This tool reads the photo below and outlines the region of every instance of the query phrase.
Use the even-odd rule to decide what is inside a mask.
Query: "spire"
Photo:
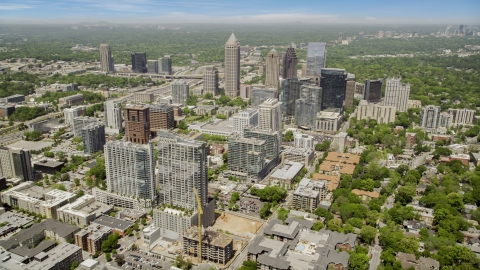
[[[232,29],[232,33],[227,42],[228,43],[237,43],[238,41],[233,32],[233,31]]]

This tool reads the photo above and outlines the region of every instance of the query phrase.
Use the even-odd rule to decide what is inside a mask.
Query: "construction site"
[[[202,258],[198,258],[199,262],[205,260],[217,263],[225,266],[234,255],[233,244],[233,237],[225,233],[209,230],[201,229],[201,237],[199,237],[199,232],[198,227],[194,226],[185,230],[183,237],[183,253],[193,257],[199,257],[199,238],[203,239],[202,240],[200,255]]]
[[[214,225],[212,227],[218,231],[222,231],[230,233],[245,238],[253,238],[258,230],[262,226],[263,222],[258,220],[254,219],[247,218],[223,212],[216,220]]]

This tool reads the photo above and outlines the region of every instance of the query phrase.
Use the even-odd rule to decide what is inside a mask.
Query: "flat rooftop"
[[[328,181],[328,184],[327,189],[330,191],[336,190],[338,186],[340,181],[341,180],[340,175],[329,175],[317,173],[314,173],[312,177],[312,180],[319,181]]]
[[[99,224],[105,226],[120,230],[121,231],[126,231],[129,227],[133,226],[134,222],[132,222],[104,215],[102,215],[92,222],[93,223]]]
[[[351,164],[359,164],[360,162],[360,156],[352,154],[346,153],[333,152],[329,152],[326,158],[325,159],[326,161],[339,162]]]
[[[49,160],[42,160],[38,162],[35,162],[33,165],[35,166],[36,165],[48,167],[54,168],[60,166],[64,164],[64,162],[55,161]]]
[[[279,179],[290,180],[294,178],[302,169],[305,166],[301,163],[297,162],[287,162],[289,163],[281,164],[280,166],[271,176],[271,178],[275,178]]]
[[[0,215],[0,223],[4,223],[7,222],[7,224],[3,226],[0,227],[0,235],[2,235],[7,232],[24,226],[30,223],[32,223],[35,221],[31,218],[27,217],[11,212],[7,212]]]

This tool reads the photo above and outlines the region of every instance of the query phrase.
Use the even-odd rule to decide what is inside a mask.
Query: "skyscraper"
[[[92,123],[96,122],[100,122],[100,119],[92,117],[85,116],[83,117],[77,117],[73,119],[73,128],[74,136],[77,137],[82,137],[82,129],[86,126]]]
[[[239,112],[232,117],[233,121],[233,131],[240,135],[242,138],[244,135],[244,129],[249,126],[256,127],[258,124],[258,110],[254,109],[247,109]]]
[[[438,127],[439,127],[439,123],[441,110],[440,106],[439,106],[430,105],[422,107],[422,108],[420,116],[420,127],[421,127],[428,131],[435,132]]]
[[[251,138],[243,138],[238,135],[236,136],[230,136],[228,139],[229,158],[227,174],[240,177],[240,178],[248,180],[252,182],[256,182],[262,179],[266,174],[265,169],[266,165],[266,142],[262,140]]]
[[[355,80],[355,74],[349,73],[347,74],[346,83],[345,103],[345,107],[348,108],[352,108],[354,104],[354,96],[356,83]]]
[[[158,129],[163,129],[168,130],[174,128],[174,117],[173,106],[165,104],[153,104],[148,106],[150,109],[150,128],[152,132],[156,133]]]
[[[110,48],[108,44],[100,44],[100,57],[101,69],[103,72],[112,73],[114,72],[114,63]]]
[[[257,107],[265,101],[270,98],[277,98],[277,89],[271,88],[267,89],[263,88],[254,87],[251,92],[251,104],[253,107]]]
[[[257,127],[249,127],[244,129],[244,138],[251,138],[265,141],[265,158],[272,160],[277,159],[276,163],[280,163],[278,158],[280,154],[280,150],[282,141],[282,136],[281,131],[261,130]]]
[[[189,85],[183,81],[176,81],[171,85],[172,89],[172,102],[175,104],[185,104],[185,102],[189,97],[190,93],[189,92]]]
[[[106,174],[107,190],[118,195],[131,198],[139,199],[152,202],[157,200],[157,195],[155,185],[155,173],[154,152],[153,143],[145,144],[138,144],[122,141],[109,141],[104,146]]]
[[[160,203],[181,207],[185,209],[197,211],[197,204],[193,190],[194,186],[198,192],[202,206],[207,205],[208,184],[206,143],[202,142],[185,139],[175,134],[163,131],[159,131],[158,138],[158,177],[160,192]]]
[[[282,88],[281,86],[282,91],[280,101],[281,99],[282,105],[282,110],[284,117],[288,118],[291,117],[295,116],[295,101],[300,98],[300,90],[301,82],[296,78],[291,78],[289,79],[284,79],[282,82]]]
[[[131,54],[132,64],[132,72],[137,73],[145,73],[147,72],[147,68],[146,63],[147,65],[146,53],[133,53]]]
[[[8,148],[1,146],[0,147],[0,165],[1,175],[2,173],[3,177],[9,178],[14,176],[14,173],[12,169],[12,165],[11,161],[10,152]]]
[[[125,122],[125,136],[126,140],[135,143],[142,144],[146,144],[149,142],[150,132],[150,113],[148,107],[138,106],[130,106],[124,108]]]
[[[224,77],[225,83],[225,95],[232,97],[236,97],[239,95],[240,85],[240,44],[236,38],[233,32],[225,45],[225,73]]]
[[[380,102],[382,98],[382,86],[383,82],[380,78],[379,80],[366,80],[365,85],[365,89],[364,100],[366,100],[369,102]]]
[[[171,75],[172,73],[172,62],[171,57],[170,55],[166,55],[163,57],[158,59],[158,73],[164,75]]]
[[[341,43],[342,42],[344,38],[344,34],[341,32],[339,33],[338,42]]]
[[[110,100],[111,101],[106,101],[104,105],[104,110],[106,126],[112,129],[117,130],[120,134],[123,130],[122,124],[123,120],[122,115],[122,111],[121,102],[114,101]]]
[[[297,78],[297,58],[296,53],[294,47],[293,49],[291,45],[289,46],[288,46],[283,58],[283,69],[282,78],[284,79],[293,78]]]
[[[13,176],[17,178],[23,179],[25,181],[33,181],[34,179],[31,162],[31,155],[29,151],[22,148],[13,147],[9,149],[10,153],[10,157],[13,171]]]
[[[317,107],[317,111],[325,110],[331,108],[343,108],[344,103],[345,99],[346,87],[346,77],[347,75],[343,69],[324,68],[321,71],[320,85],[322,89],[322,95],[319,101],[321,106]]]
[[[401,83],[401,78],[388,78],[386,84],[386,89],[385,96],[384,105],[388,106],[392,106],[396,107],[397,111],[402,112],[406,112],[408,108],[408,102],[410,90],[410,83],[404,84]]]
[[[266,76],[265,87],[268,88],[273,88],[278,89],[279,83],[279,71],[280,67],[279,56],[276,50],[272,49],[268,54],[267,56],[266,63]]]
[[[321,72],[321,69],[326,68],[326,56],[325,43],[315,42],[309,42],[308,45],[307,57],[306,62],[307,60],[306,75],[308,77],[316,77],[320,76]]]
[[[316,117],[317,111],[318,111],[317,107],[320,106],[320,99],[322,95],[322,89],[318,85],[310,84],[301,85],[299,98],[295,102],[295,125],[305,127],[311,128],[315,127]]]
[[[147,63],[147,69],[148,73],[157,74],[158,72],[158,64],[159,64],[158,60],[148,60]]]
[[[258,123],[259,121],[258,128],[259,130],[272,131],[282,131],[282,124],[281,126],[282,118],[281,107],[282,103],[278,101],[278,99],[271,98],[266,100],[266,101],[259,105],[259,114],[258,119],[259,117]]]
[[[102,122],[98,121],[87,125],[81,129],[81,133],[84,150],[84,153],[91,155],[99,151],[103,150],[104,146],[106,142],[105,137],[105,126]]]
[[[218,81],[218,72],[217,68],[213,67],[207,67],[204,72],[203,75],[203,84],[204,94],[209,93],[210,93],[214,96],[218,95],[219,94]]]

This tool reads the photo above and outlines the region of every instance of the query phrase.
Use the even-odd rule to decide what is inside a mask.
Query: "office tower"
[[[163,131],[159,131],[158,136],[158,177],[160,193],[160,203],[181,207],[190,210],[194,210],[198,209],[193,189],[195,187],[198,192],[202,206],[207,204],[208,184],[208,174],[206,144],[202,142],[183,138],[175,134]]]
[[[108,73],[113,73],[114,71],[114,63],[110,48],[108,44],[100,44],[100,55],[101,71]]]
[[[172,60],[170,55],[165,55],[165,56],[158,59],[158,73],[164,75],[171,75],[172,73]]]
[[[233,119],[233,131],[240,135],[242,138],[244,135],[244,129],[249,126],[256,127],[258,124],[258,110],[254,109],[247,109],[239,112],[232,117]]]
[[[91,155],[98,152],[102,150],[106,142],[105,135],[105,126],[102,122],[98,121],[87,125],[81,129],[81,133],[84,150],[84,153]]]
[[[104,104],[104,113],[106,125],[109,128],[115,130],[119,133],[123,132],[123,128],[122,123],[123,123],[122,112],[121,102],[110,100],[112,101],[106,101]]]
[[[163,129],[167,130],[175,128],[174,127],[174,117],[173,106],[165,104],[153,104],[148,106],[150,109],[150,128],[152,132],[156,133],[158,129]]]
[[[408,108],[408,102],[410,90],[410,83],[404,84],[401,83],[401,78],[388,78],[386,84],[386,89],[385,94],[384,105],[388,106],[392,106],[396,107],[396,110],[400,112],[406,112]]]
[[[240,45],[233,32],[225,45],[225,71],[224,75],[225,85],[225,95],[232,97],[235,97],[239,95],[240,81]]]
[[[266,165],[266,145],[265,141],[251,138],[242,138],[239,136],[230,136],[228,139],[229,154],[228,171],[225,173],[230,175],[254,182],[261,180],[266,173],[264,169]]]
[[[282,140],[282,136],[281,131],[261,130],[257,127],[248,127],[244,129],[244,138],[255,139],[265,141],[265,158],[270,159],[268,160],[273,160],[278,159],[274,162],[279,164],[279,158]]]
[[[280,68],[279,55],[275,49],[272,49],[268,54],[266,60],[266,76],[265,87],[268,88],[273,88],[278,89],[279,83],[279,74],[280,74],[279,70]]]
[[[10,153],[10,156],[13,172],[14,177],[21,179],[25,181],[33,181],[34,179],[33,170],[32,172],[31,156],[29,150],[24,150],[26,149],[13,147],[9,149]]]
[[[209,93],[210,93],[214,96],[219,95],[218,80],[219,82],[218,76],[218,72],[217,68],[213,67],[207,67],[204,72],[203,75],[203,84],[204,94]]]
[[[295,50],[290,46],[288,46],[284,55],[283,60],[283,69],[282,78],[284,79],[293,78],[297,78],[297,58]]]
[[[475,119],[475,115],[476,111],[474,110],[470,110],[465,108],[463,109],[453,109],[451,108],[447,110],[449,114],[452,115],[452,124],[457,125],[463,125],[465,124],[470,125],[474,123]]]
[[[158,60],[148,60],[147,63],[147,69],[148,73],[157,74],[158,72],[158,64],[159,64]]]
[[[342,109],[344,104],[345,99],[346,85],[346,74],[345,70],[341,69],[326,68],[321,70],[320,86],[322,89],[322,94],[320,102],[320,107],[317,107],[317,111],[325,110],[331,108],[338,108]]]
[[[318,85],[312,84],[302,84],[300,90],[300,94],[299,98],[295,102],[295,125],[306,128],[311,128],[315,127],[316,117],[317,111],[318,111],[317,107],[320,106],[321,101],[320,98],[322,95],[322,89]]]
[[[364,96],[364,100],[366,100],[369,102],[380,102],[382,98],[382,88],[383,80],[379,79],[380,80],[366,80],[365,85]]]
[[[64,123],[67,125],[73,125],[73,122],[74,118],[82,116],[84,116],[86,112],[86,106],[76,106],[78,107],[68,108],[64,109]]]
[[[340,31],[338,38],[338,42],[341,43],[342,42],[344,38],[344,34],[341,32]]]
[[[300,88],[302,84],[297,78],[286,79],[282,80],[282,85],[281,87],[282,91],[280,99],[282,103],[282,112],[285,118],[290,118],[295,116],[295,102],[300,96]]]
[[[137,106],[124,107],[125,123],[125,136],[126,140],[135,143],[142,144],[146,144],[149,142],[150,132],[150,111],[149,107]]]
[[[267,89],[263,88],[254,87],[251,92],[251,104],[253,107],[257,107],[268,99],[273,98],[277,98],[277,89],[271,88]]]
[[[313,149],[314,147],[314,142],[313,144],[314,139],[313,136],[306,134],[299,133],[295,133],[294,136],[294,147],[299,148],[308,148]]]
[[[106,174],[107,190],[121,196],[144,200],[152,202],[156,200],[157,196],[156,190],[155,179],[154,146],[152,142],[145,144],[139,144],[122,141],[108,141],[104,147]]]
[[[12,166],[10,152],[9,148],[5,148],[7,147],[0,146],[0,169],[4,178],[10,178],[14,176],[14,171],[12,170]]]
[[[359,41],[360,40],[364,39],[364,32],[360,32],[358,36]]]
[[[282,118],[281,107],[282,103],[278,101],[278,99],[271,98],[259,105],[258,122],[258,129],[268,131],[282,131]]]
[[[346,82],[345,102],[345,108],[353,108],[354,102],[355,84],[356,86],[355,78],[355,74],[348,73],[347,75]]]
[[[427,105],[429,106],[427,106],[422,107],[422,108],[420,116],[420,127],[428,131],[435,132],[439,125],[441,109],[440,106]]]
[[[190,93],[189,89],[189,85],[185,82],[183,81],[176,81],[171,85],[172,89],[172,102],[175,104],[185,104],[185,102],[189,97]]]
[[[240,97],[243,99],[251,99],[251,92],[253,88],[253,86],[248,84],[241,84],[240,87]]]
[[[441,112],[443,113],[440,113],[439,127],[444,127],[449,128],[453,125],[452,116],[451,114],[446,112]]]
[[[306,62],[307,60],[306,75],[308,77],[316,77],[320,76],[321,72],[321,69],[326,68],[326,47],[325,49],[326,44],[325,43],[315,42],[309,42],[308,45],[307,57]]]
[[[85,116],[83,117],[77,117],[73,119],[73,128],[74,136],[77,137],[81,137],[82,135],[82,129],[86,126],[92,123],[96,122],[100,122],[100,119],[92,117]]]
[[[145,73],[147,72],[147,68],[146,63],[147,65],[146,53],[133,53],[131,54],[132,64],[132,72],[135,73]]]

